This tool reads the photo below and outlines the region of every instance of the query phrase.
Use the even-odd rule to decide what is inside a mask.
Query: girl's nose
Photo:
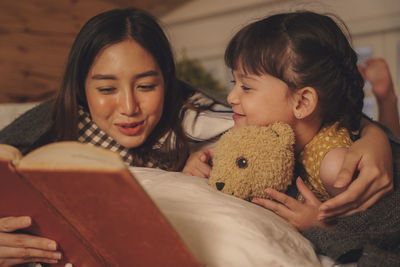
[[[228,95],[227,98],[227,102],[232,106],[236,104],[238,104],[238,99],[237,88],[236,90],[237,86],[236,84]]]

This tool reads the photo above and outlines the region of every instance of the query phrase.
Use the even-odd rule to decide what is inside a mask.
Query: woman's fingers
[[[8,233],[0,233],[0,266],[13,266],[19,264],[31,262],[40,262],[53,264],[58,262],[58,261],[62,256],[60,252],[55,251],[57,247],[55,242],[51,240],[44,238],[22,234]]]
[[[33,258],[44,259],[58,260],[61,259],[61,253],[56,251],[51,251],[39,249],[24,247],[1,247],[0,252],[0,258],[14,258],[29,259]]]
[[[363,195],[360,199],[353,196],[357,193],[352,193],[352,191],[349,192],[345,191],[350,195],[342,195],[344,196],[339,195],[336,197],[342,197],[347,200],[347,204],[335,209],[329,209],[329,202],[327,208],[328,209],[320,209],[319,217],[320,216],[327,218],[335,216],[342,217],[350,215],[358,212],[363,211],[370,207],[389,192],[391,187],[380,188],[380,190],[371,185]],[[341,193],[344,194],[345,192]]]
[[[13,266],[26,263],[39,262],[41,263],[54,264],[58,263],[58,260],[53,260],[41,258],[35,258],[19,259],[11,258],[9,259],[0,259],[0,266],[5,267]]]
[[[27,248],[33,248],[45,250],[54,251],[57,249],[57,245],[55,241],[46,238],[40,237],[24,234],[19,234],[11,233],[13,234],[4,233],[0,233],[0,247],[4,247]],[[0,251],[0,255],[4,255],[1,253],[4,251]]]
[[[27,216],[14,217],[6,217],[0,218],[0,246],[21,247],[26,247],[42,249],[47,250],[57,250],[57,245],[55,241],[46,238],[40,237],[24,234],[14,234],[16,233],[9,234],[9,232],[13,232],[17,230],[26,228],[30,226],[32,222],[31,218]]]
[[[320,208],[320,216],[326,217],[337,216],[343,217],[366,209],[377,202],[381,198],[392,190],[392,184],[389,176],[386,177],[379,172],[369,169],[368,171],[360,172],[359,176],[351,183],[347,190],[322,204]]]
[[[0,218],[0,232],[12,232],[17,230],[26,228],[30,226],[32,222],[30,217],[28,216],[13,217],[9,216],[11,217],[6,217]]]
[[[29,262],[33,262],[56,263],[61,257],[61,253],[56,251],[57,246],[55,241],[40,237],[25,234],[11,233],[17,230],[26,228],[30,226],[32,222],[31,218],[27,216],[23,216],[19,217],[6,217],[0,218],[0,266],[11,266]]]
[[[335,183],[334,182],[334,187],[339,188],[343,188],[347,186],[352,182],[354,175],[355,174],[361,159],[359,155],[349,150],[346,154],[343,161],[342,167],[337,176],[337,179]]]

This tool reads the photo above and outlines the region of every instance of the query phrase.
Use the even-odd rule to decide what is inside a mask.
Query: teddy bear
[[[260,197],[264,198],[268,197],[264,190],[267,188],[273,188],[279,191],[284,192],[291,183],[294,169],[294,145],[295,139],[293,129],[287,124],[278,122],[265,126],[249,126],[241,128],[233,128],[221,136],[217,143],[212,162],[212,168],[209,180],[209,184],[213,187],[222,192],[242,199],[249,200],[254,197]]]

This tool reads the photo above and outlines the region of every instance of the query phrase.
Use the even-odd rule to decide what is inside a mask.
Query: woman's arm
[[[6,217],[0,218],[0,266],[11,266],[24,263],[33,262],[39,262],[53,264],[57,263],[60,258],[61,260],[61,253],[56,251],[57,246],[55,241],[40,237],[33,236],[25,234],[13,233],[15,231],[29,227],[32,223],[31,217],[23,216],[21,217]]]
[[[393,172],[392,155],[389,142],[387,136],[381,129],[365,119],[363,119],[362,124],[361,138],[352,145],[346,155],[341,169],[334,185],[337,189],[348,187],[344,192],[325,202],[320,207],[319,218],[324,219],[339,216],[346,216],[367,209],[389,192],[393,190]]]

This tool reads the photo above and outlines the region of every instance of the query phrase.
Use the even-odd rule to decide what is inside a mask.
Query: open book
[[[63,258],[58,265],[63,266],[67,263],[71,263],[75,266],[200,266],[183,242],[116,153],[101,148],[75,142],[60,142],[41,147],[23,157],[19,151],[12,146],[0,145],[0,217],[28,215],[32,217],[33,224],[26,232],[56,240],[63,254]]]

